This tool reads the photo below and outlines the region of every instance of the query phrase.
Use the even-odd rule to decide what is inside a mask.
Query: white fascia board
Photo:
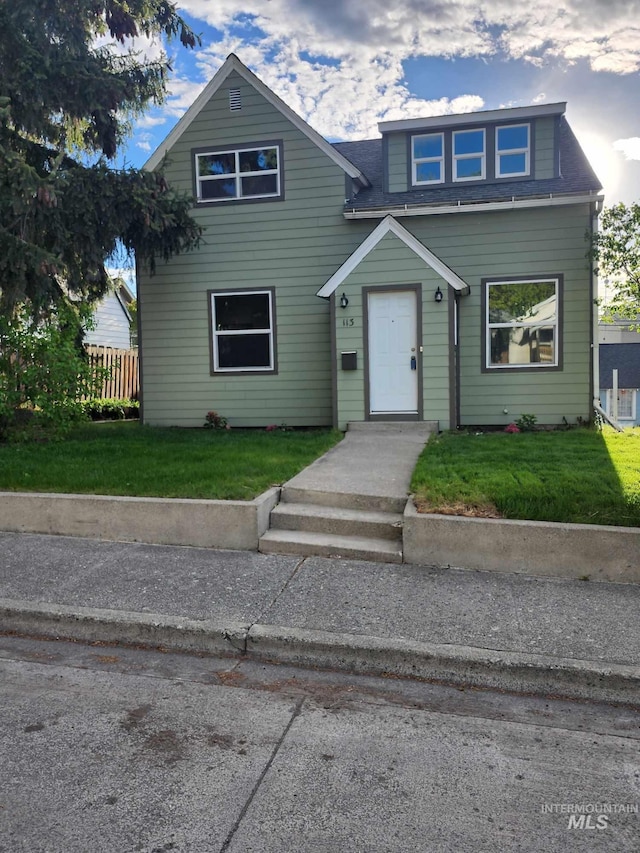
[[[234,54],[230,54],[224,63],[165,139],[147,161],[143,167],[148,170],[152,170],[160,164],[167,153],[174,145],[229,76],[234,71],[252,86],[299,130],[305,135],[348,175],[365,187],[371,186],[365,175],[339,152],[289,107],[237,58]]]
[[[388,233],[392,233],[413,251],[430,267],[457,291],[463,294],[469,293],[469,285],[449,268],[446,264],[428,249],[414,236],[390,215],[387,215],[383,221],[376,227],[317,293],[319,297],[328,298],[357,267]]]
[[[513,199],[497,202],[475,203],[473,202],[434,206],[421,205],[379,209],[344,210],[343,215],[344,219],[379,219],[387,216],[404,217],[454,214],[459,213],[475,213],[506,210],[523,209],[591,203],[602,205],[605,196],[599,194],[582,194],[584,195],[551,196],[542,198],[522,199]]]
[[[423,118],[399,120],[379,123],[378,128],[381,134],[397,131],[410,131],[435,128],[453,127],[465,124],[479,124],[497,121],[511,122],[526,119],[550,115],[563,115],[566,110],[566,102],[557,102],[559,103],[535,105],[527,107],[519,107],[459,114],[434,116]]]

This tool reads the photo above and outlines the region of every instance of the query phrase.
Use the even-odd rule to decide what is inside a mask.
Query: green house
[[[271,423],[345,426],[351,420],[437,420],[439,427],[504,425],[529,412],[543,425],[589,419],[598,387],[594,273],[586,257],[586,234],[594,228],[602,203],[601,188],[565,118],[561,103],[381,123],[379,139],[331,144],[326,141],[232,54],[147,163],[150,170],[163,164],[170,184],[193,195],[193,215],[205,229],[201,248],[160,265],[153,277],[140,270],[138,289],[142,361],[143,420],[154,425],[201,426],[206,412],[215,409],[234,426],[260,427]]]

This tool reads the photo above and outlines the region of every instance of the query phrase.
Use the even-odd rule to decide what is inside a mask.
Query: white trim
[[[530,123],[525,122],[513,125],[500,125],[495,127],[495,178],[528,176],[530,173],[531,129]],[[501,130],[515,129],[523,127],[527,129],[527,146],[508,149],[500,149],[498,143],[499,134]],[[519,154],[524,154],[525,163],[525,167],[524,171],[516,172],[508,172],[502,173],[500,169],[501,161],[501,157]]]
[[[557,103],[466,113],[462,114],[434,116],[423,118],[401,120],[377,123],[380,134],[396,131],[409,131],[433,128],[448,127],[485,122],[501,121],[508,122],[548,115],[563,115],[566,110],[566,102],[557,102]]]
[[[637,389],[633,388],[622,388],[618,387],[618,414],[617,421],[631,421],[635,422],[637,409]],[[620,393],[627,393],[631,395],[631,411],[630,415],[626,415],[620,414]],[[613,412],[613,389],[602,389],[606,391],[606,412],[611,416]]]
[[[273,291],[258,289],[254,290],[242,290],[212,291],[210,295],[211,309],[211,335],[214,373],[269,372],[273,373],[275,368],[273,299]],[[267,295],[269,312],[269,328],[263,329],[219,330],[215,328],[216,313],[215,302],[216,298],[225,296],[240,297],[248,295]],[[258,335],[262,334],[269,337],[269,356],[270,362],[269,366],[220,367],[217,340],[218,336],[235,336]]]
[[[534,277],[529,279],[499,280],[494,281],[488,280],[484,282],[485,292],[485,366],[486,370],[531,369],[539,369],[559,366],[559,318],[560,308],[559,277]],[[555,311],[552,318],[540,319],[531,321],[514,319],[509,322],[490,322],[490,288],[508,285],[546,284],[553,283],[555,287],[553,298],[555,302]],[[533,329],[553,328],[553,362],[523,362],[491,363],[491,329],[511,329],[511,330],[528,328]],[[542,304],[548,302],[553,297],[548,297]]]
[[[506,201],[481,203],[460,201],[456,203],[439,205],[423,205],[379,208],[375,209],[345,210],[343,214],[345,219],[380,219],[387,216],[402,217],[495,211],[566,205],[586,203],[600,203],[604,202],[604,196],[596,194],[570,196],[550,196],[542,198],[522,199],[512,198]]]
[[[175,144],[230,75],[234,71],[253,87],[287,119],[349,176],[365,186],[371,186],[366,176],[339,152],[289,107],[241,62],[235,54],[230,54],[224,63],[165,139],[144,164],[145,169],[152,170],[159,166],[164,157]]]
[[[323,286],[316,295],[325,298],[330,296],[378,244],[386,234],[392,233],[413,251],[430,267],[457,291],[464,295],[470,292],[470,286],[455,273],[441,260],[427,248],[391,216],[386,216],[384,220],[377,226]]]
[[[432,185],[444,183],[445,179],[445,148],[444,133],[440,133],[418,134],[412,135],[411,140],[412,184],[414,186],[419,186]],[[441,153],[439,156],[419,157],[415,156],[415,141],[429,137],[439,137],[441,146]],[[419,181],[417,178],[417,167],[425,163],[440,163],[440,178],[435,180],[429,180]]]
[[[461,182],[485,180],[486,176],[486,128],[478,127],[474,127],[452,132],[452,178],[453,182]],[[482,136],[482,149],[479,151],[460,154],[456,154],[456,137],[479,132]],[[481,163],[481,175],[461,176],[457,175],[458,165],[461,161],[479,159]]]

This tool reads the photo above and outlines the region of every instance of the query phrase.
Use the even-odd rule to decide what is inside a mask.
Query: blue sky
[[[603,185],[607,203],[640,201],[640,0],[539,0],[535,3],[514,0],[331,0],[183,0],[178,7],[203,41],[194,52],[175,44],[168,47],[174,68],[167,102],[138,120],[123,157],[131,165],[142,165],[232,51],[322,135],[331,140],[376,137],[378,121],[561,101],[568,101],[567,116]],[[136,47],[154,55],[160,46],[138,42]]]

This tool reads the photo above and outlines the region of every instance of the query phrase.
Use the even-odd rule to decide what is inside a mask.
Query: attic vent
[[[242,107],[240,89],[229,89],[229,107],[230,111],[234,111],[241,110]]]

